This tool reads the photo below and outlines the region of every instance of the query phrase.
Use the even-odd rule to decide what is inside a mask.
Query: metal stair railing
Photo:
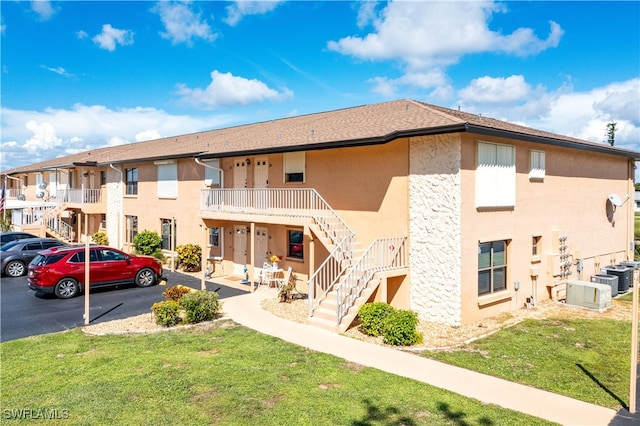
[[[230,188],[228,189],[206,189],[201,191],[201,210],[208,212],[220,212],[267,215],[272,216],[290,216],[310,218],[323,234],[327,236],[334,248],[328,258],[320,266],[308,281],[310,313],[336,282],[353,260],[353,247],[355,234],[319,193],[313,188],[290,189],[286,188]]]
[[[342,320],[347,314],[349,309],[354,305],[356,300],[362,293],[376,273],[396,269],[405,268],[407,265],[407,256],[406,237],[394,237],[374,240],[357,261],[342,278],[340,282],[335,286],[337,295],[336,325],[339,325]]]

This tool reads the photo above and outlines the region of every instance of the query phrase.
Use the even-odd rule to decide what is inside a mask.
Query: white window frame
[[[479,141],[477,147],[477,164],[475,180],[476,182],[476,208],[489,208],[514,207],[516,200],[516,170],[515,159],[516,157],[515,146]]]
[[[532,181],[543,181],[545,177],[545,152],[537,150],[530,150],[530,158],[529,179]]]
[[[284,154],[284,174],[283,178],[285,183],[304,183],[306,178],[305,173],[305,151],[300,151],[298,152],[290,152]],[[297,175],[302,173],[302,180],[291,180],[291,175]]]
[[[174,161],[169,161],[167,162],[156,162],[157,172],[157,192],[158,198],[169,198],[174,199],[178,197],[178,178],[177,163]]]

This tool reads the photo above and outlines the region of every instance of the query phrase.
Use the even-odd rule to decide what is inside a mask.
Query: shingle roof
[[[77,162],[94,162],[101,165],[167,158],[192,157],[223,157],[263,152],[283,152],[301,149],[316,149],[363,144],[384,143],[403,136],[466,131],[476,133],[494,134],[519,139],[529,140],[624,156],[640,160],[640,153],[543,131],[503,121],[412,100],[404,99],[305,115],[194,133],[123,145],[96,149],[9,170],[2,172],[8,174],[67,166]]]

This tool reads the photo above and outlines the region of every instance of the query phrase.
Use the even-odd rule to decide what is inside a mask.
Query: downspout
[[[118,239],[118,248],[123,249],[124,234],[124,230],[122,224],[123,215],[123,211],[121,210],[118,215],[118,233],[117,231]],[[120,177],[120,181],[121,187],[123,182],[123,172],[110,163],[109,167],[119,173]],[[120,200],[120,204],[122,210],[123,204],[122,200]]]
[[[194,158],[195,162],[198,164],[210,169],[220,172],[220,185],[221,189],[224,189],[224,170],[221,168],[217,167],[204,163],[197,158]]]
[[[198,158],[194,158],[195,162],[203,167],[218,171],[220,174],[220,188],[224,190],[224,170],[221,168],[213,166],[209,164],[204,163]],[[224,259],[225,250],[224,239],[224,232],[220,232],[219,235],[221,251],[220,254],[220,260]],[[222,230],[223,228],[219,228]]]

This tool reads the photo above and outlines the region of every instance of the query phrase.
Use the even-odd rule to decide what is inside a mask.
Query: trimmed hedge
[[[366,334],[374,336],[383,336],[383,343],[396,346],[409,346],[423,342],[423,335],[416,329],[419,322],[418,315],[414,312],[406,310],[397,310],[388,304],[383,302],[375,302],[365,304],[359,309],[358,318],[361,323],[359,330]]]

